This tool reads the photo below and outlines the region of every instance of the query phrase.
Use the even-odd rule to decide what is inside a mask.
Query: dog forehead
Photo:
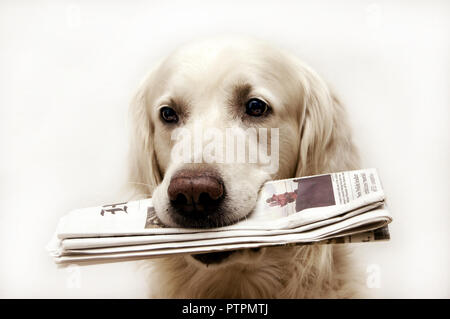
[[[196,105],[190,111],[194,113],[202,113],[206,111],[212,111],[214,105],[219,107],[226,103],[239,85],[247,85],[257,90],[251,91],[257,95],[261,92],[272,93],[272,102],[269,95],[269,101],[277,108],[285,108],[282,102],[295,100],[298,89],[292,86],[298,85],[295,67],[289,55],[285,52],[263,42],[251,40],[247,41],[230,39],[223,40],[219,40],[195,42],[181,47],[168,56],[160,66],[158,74],[154,78],[160,90],[155,91],[156,96],[173,97],[183,101],[185,106]]]
[[[210,51],[204,52],[200,51],[197,53],[183,54],[172,59],[170,68],[171,70],[168,81],[168,86],[173,86],[177,89],[189,88],[190,90],[205,89],[208,91],[212,88],[218,88],[230,83],[234,79],[255,73],[255,63],[248,59],[244,53],[231,49],[225,48],[221,50],[212,52]]]
[[[244,74],[254,74],[261,70],[275,69],[285,60],[281,51],[266,43],[258,40],[236,37],[224,37],[226,38],[211,39],[189,43],[179,48],[169,55],[163,64],[163,68],[169,72],[165,73],[170,76],[169,82],[182,83],[185,85],[191,84],[196,86],[203,83],[214,83],[232,75],[237,73]]]

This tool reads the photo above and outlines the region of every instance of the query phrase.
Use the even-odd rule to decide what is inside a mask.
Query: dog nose
[[[189,170],[182,170],[173,176],[168,187],[168,194],[172,207],[174,207],[178,213],[186,217],[195,219],[199,219],[215,212],[220,205],[222,198],[223,200],[225,190],[223,181],[218,174],[209,171]]]

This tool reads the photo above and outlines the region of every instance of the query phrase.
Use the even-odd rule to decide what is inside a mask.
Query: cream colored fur
[[[263,95],[270,100],[275,113],[264,123],[265,127],[280,127],[280,168],[278,172],[269,176],[256,164],[217,164],[234,202],[229,205],[230,214],[236,218],[248,215],[254,206],[259,188],[266,180],[310,175],[358,168],[358,154],[352,142],[351,134],[344,109],[323,80],[312,70],[290,54],[256,40],[223,38],[198,42],[184,46],[159,63],[140,86],[131,106],[133,133],[131,144],[130,179],[138,196],[145,197],[152,193],[159,218],[170,225],[172,220],[163,213],[168,204],[166,191],[170,177],[180,167],[170,162],[170,149],[174,146],[170,139],[170,130],[158,119],[157,106],[167,102],[168,97],[182,98],[189,106],[189,116],[183,124],[186,128],[209,127],[223,128],[243,124],[239,119],[227,115],[226,98],[228,88],[236,83],[249,82],[255,89],[255,95]],[[245,250],[235,253],[220,264],[207,267],[188,256],[177,256],[146,261],[145,265],[148,270],[152,297],[186,298],[334,298],[358,296],[359,290],[355,273],[349,265],[345,246],[324,245],[269,248],[256,252]]]

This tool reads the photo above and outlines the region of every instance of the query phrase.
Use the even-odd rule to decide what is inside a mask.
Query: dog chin
[[[226,260],[230,258],[236,251],[234,250],[231,250],[227,251],[218,252],[210,253],[204,253],[191,255],[192,258],[198,262],[207,266],[212,265],[218,265],[224,263],[226,263]]]
[[[230,250],[217,252],[196,254],[191,255],[187,256],[188,259],[198,265],[205,266],[209,268],[217,268],[239,263],[242,264],[251,264],[263,254],[264,249],[258,248],[249,248],[251,249],[234,250]]]

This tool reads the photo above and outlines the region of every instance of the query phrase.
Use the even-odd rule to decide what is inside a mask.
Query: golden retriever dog
[[[261,186],[268,180],[290,178],[358,168],[358,158],[344,108],[327,85],[314,71],[288,52],[277,49],[262,41],[239,38],[220,38],[199,41],[182,46],[157,64],[142,83],[131,104],[132,126],[130,177],[136,193],[145,197],[152,196],[157,216],[164,225],[175,227],[195,227],[206,228],[230,225],[250,216],[255,206]],[[144,261],[148,265],[152,297],[175,298],[336,298],[357,296],[354,274],[350,268],[344,245],[305,245],[241,250],[192,255],[180,255]],[[173,137],[175,130],[194,131],[200,128],[223,132],[228,128],[244,131],[249,128],[277,128],[278,169],[270,171],[264,163],[247,161],[233,162],[205,162],[192,159],[198,155],[194,152],[188,156],[191,161],[174,160],[173,151],[177,144]],[[205,146],[207,138],[192,142]]]

